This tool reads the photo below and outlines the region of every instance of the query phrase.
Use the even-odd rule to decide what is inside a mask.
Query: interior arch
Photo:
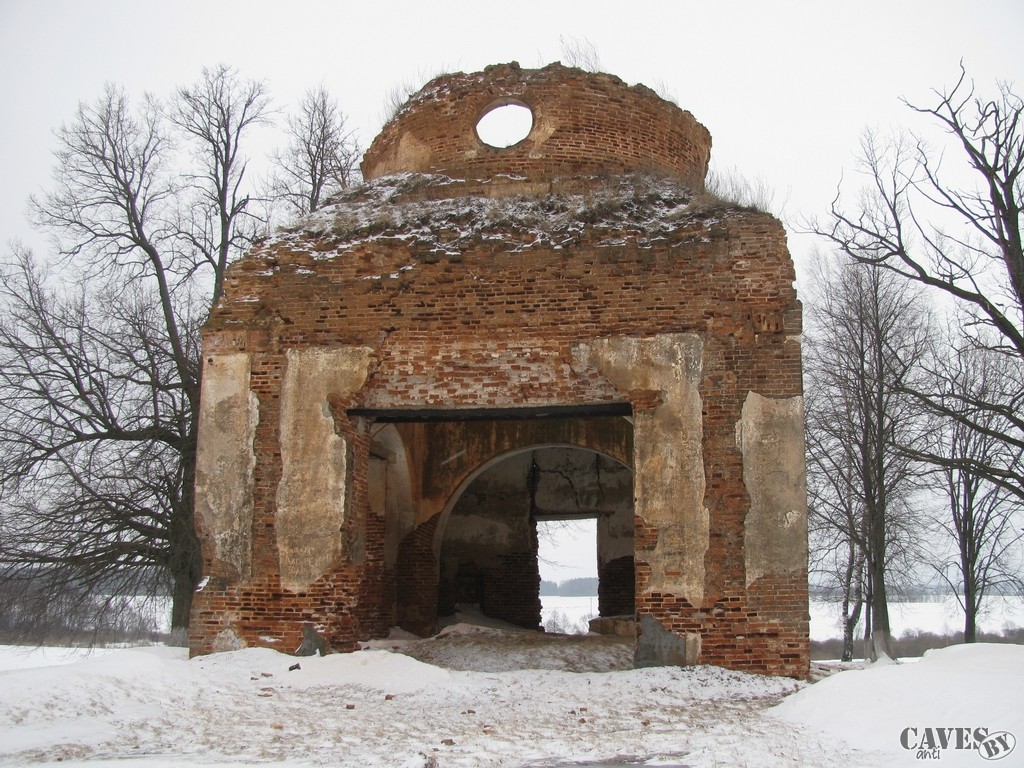
[[[606,616],[633,613],[633,473],[626,464],[596,450],[570,445],[533,445],[503,453],[482,464],[453,493],[436,532],[438,575],[438,616],[450,615],[460,606],[472,605],[491,617],[524,627],[539,628],[540,614],[537,520],[596,518],[598,522],[597,550],[600,614]]]

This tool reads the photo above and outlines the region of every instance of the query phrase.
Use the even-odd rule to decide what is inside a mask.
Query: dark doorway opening
[[[462,606],[474,606],[487,616],[526,628],[542,628],[539,557],[538,522],[554,520],[593,520],[595,556],[599,586],[596,612],[604,617],[633,612],[633,490],[631,470],[619,462],[595,451],[563,446],[539,446],[514,452],[487,467],[468,484],[455,502],[441,541],[438,589],[438,616],[450,615]]]

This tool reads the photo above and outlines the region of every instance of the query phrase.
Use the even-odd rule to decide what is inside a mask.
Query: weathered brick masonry
[[[643,87],[557,65],[526,71],[513,64],[433,79],[385,127],[363,159],[365,183],[302,222],[269,238],[228,270],[224,296],[204,329],[204,368],[197,489],[197,520],[207,579],[195,601],[190,632],[194,654],[253,644],[294,651],[308,623],[343,651],[398,624],[425,634],[433,628],[438,608],[477,593],[493,613],[527,626],[538,622],[535,519],[543,514],[619,515],[593,500],[624,487],[604,464],[574,460],[570,448],[595,452],[630,471],[632,527],[612,523],[602,567],[602,613],[618,613],[633,603],[637,619],[636,663],[703,663],[804,677],[809,664],[799,305],[783,228],[772,216],[716,201],[702,190],[712,141],[703,125]],[[535,119],[528,138],[507,149],[481,143],[474,126],[487,110],[507,102],[529,106]],[[559,464],[597,473],[569,509],[558,500],[558,485],[536,481],[502,511],[509,484]]]

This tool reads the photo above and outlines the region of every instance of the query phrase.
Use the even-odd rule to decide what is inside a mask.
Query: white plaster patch
[[[237,578],[247,578],[251,567],[251,531],[253,511],[253,479],[256,460],[253,442],[259,417],[258,399],[249,389],[250,359],[247,353],[206,354],[203,372],[196,466],[195,503],[199,527],[213,547],[213,556],[232,568]]]
[[[645,390],[662,392],[663,403],[653,410],[634,413],[635,514],[659,533],[655,550],[636,554],[651,567],[650,589],[684,596],[694,607],[703,604],[705,584],[704,558],[710,543],[710,518],[704,503],[706,481],[704,473],[702,400],[699,391],[702,372],[703,342],[696,334],[665,334],[650,338],[606,338],[573,347],[574,369],[594,368],[621,391]]]
[[[743,478],[750,500],[750,509],[745,519],[744,544],[747,586],[765,575],[798,571],[807,568],[807,525],[802,398],[770,399],[749,391],[743,406],[740,420],[736,425],[736,438],[743,457]]]
[[[282,587],[294,591],[305,590],[345,553],[342,532],[346,509],[348,446],[344,437],[337,433],[329,402],[330,397],[347,398],[360,388],[366,380],[373,351],[362,346],[330,349],[287,350],[287,366],[281,391],[280,438],[282,476],[277,491],[276,531]]]
[[[225,628],[217,634],[212,643],[212,650],[217,653],[242,650],[247,647],[245,642],[232,628]]]

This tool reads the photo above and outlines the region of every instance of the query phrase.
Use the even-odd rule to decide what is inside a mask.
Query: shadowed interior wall
[[[448,520],[441,549],[438,610],[441,616],[451,614],[459,604],[476,604],[487,615],[522,626],[537,628],[540,624],[539,575],[537,552],[537,520],[594,517],[603,522],[615,518],[615,537],[607,536],[605,544],[613,556],[632,551],[632,471],[627,467],[598,453],[571,448],[549,447],[521,451],[489,467],[463,491]],[[632,603],[632,570],[626,583],[624,575],[619,573],[615,589],[627,588]],[[601,561],[599,541],[592,542]]]

